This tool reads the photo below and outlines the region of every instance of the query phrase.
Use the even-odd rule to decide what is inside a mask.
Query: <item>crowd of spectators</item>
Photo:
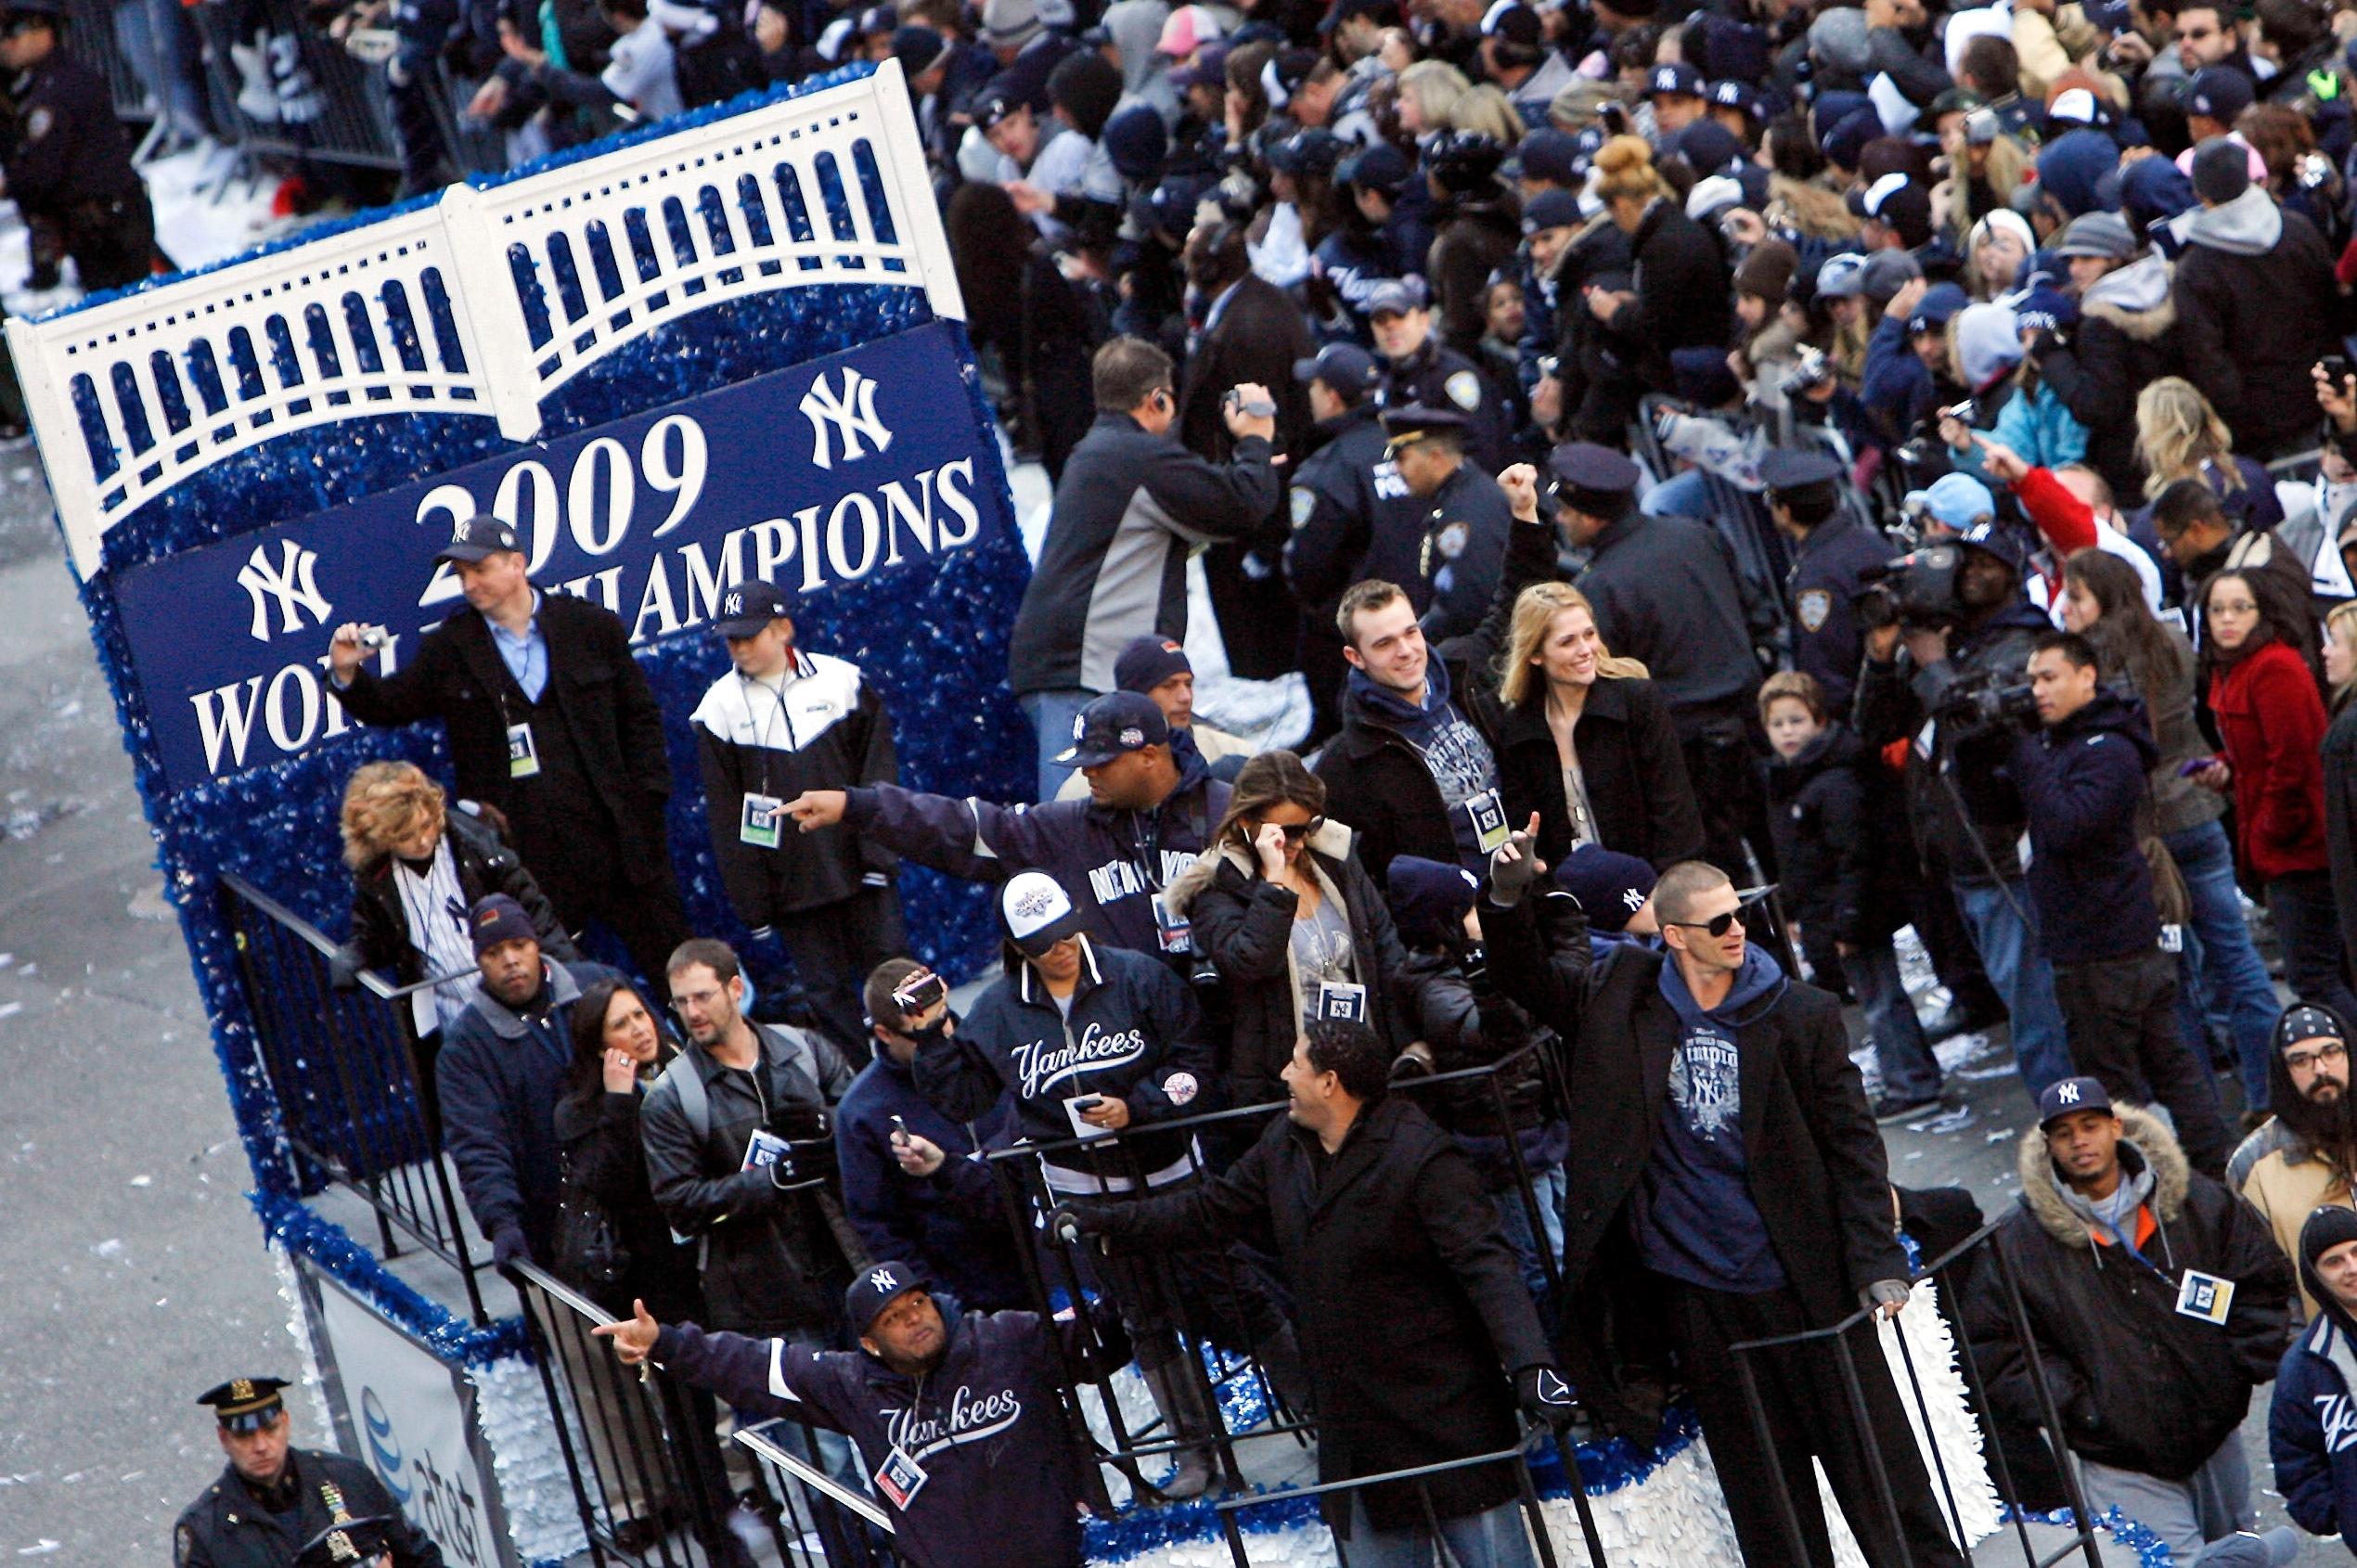
[[[853,662],[797,639],[792,593],[762,581],[730,590],[727,671],[692,715],[725,893],[754,944],[742,954],[688,930],[661,828],[671,782],[655,704],[618,622],[530,583],[514,534],[483,518],[452,543],[469,606],[384,674],[357,627],[329,655],[339,700],[358,723],[440,721],[457,790],[373,764],[351,783],[354,958],[408,980],[444,977],[409,1000],[469,1205],[504,1266],[532,1262],[594,1297],[626,1356],[762,1413],[790,1395],[860,1445],[819,1458],[921,1524],[903,1538],[921,1562],[987,1531],[1020,1556],[1075,1562],[1074,1501],[1090,1495],[1055,1419],[952,1440],[930,1372],[953,1357],[1026,1411],[1056,1368],[1135,1358],[1174,1465],[1164,1498],[1220,1485],[1218,1415],[1181,1330],[1251,1351],[1270,1405],[1317,1427],[1321,1477],[1344,1482],[1497,1451],[1518,1417],[1641,1438],[1681,1393],[1702,1414],[1737,1539],[1766,1565],[1824,1532],[1813,1487],[1777,1484],[1812,1454],[1845,1502],[1871,1496],[1870,1448],[1891,1505],[1850,1510],[1870,1561],[1956,1561],[1861,1319],[1862,1431],[1817,1344],[1757,1357],[1763,1427],[1734,1378],[1730,1345],[1880,1316],[1910,1302],[1903,1239],[1977,1227],[1964,1197],[1893,1188],[1875,1124],[1927,1123],[1954,1103],[1935,1047],[2002,1026],[2039,1120],[2021,1146],[2021,1194],[1952,1317],[1983,1347],[1991,1436],[2036,1489],[2067,1467],[2191,1560],[2278,1549],[2242,1534],[2253,1492],[2235,1433],[2268,1382],[2276,1479],[2296,1520],[2357,1545],[2357,9],[2016,0],[954,0],[394,8],[402,84],[444,64],[516,154],[860,59],[904,70],[987,385],[1011,446],[1053,485],[1044,538],[1012,631],[1009,692],[1037,734],[1035,797],[967,800],[898,777],[889,700]],[[1467,1567],[1526,1562],[1510,1486],[1480,1470],[1329,1495],[1353,1561],[1408,1561],[1436,1532]],[[910,955],[895,876],[903,861],[996,885],[1003,969],[962,1005]],[[1282,750],[1218,729],[1188,653],[1214,633],[1242,680],[1301,680],[1308,732]],[[1043,1266],[1078,1267],[1097,1309],[1059,1324],[1029,1317]],[[1039,1476],[996,1493],[970,1469],[1032,1444]],[[1905,976],[1918,944],[1946,993],[1926,1019]],[[450,176],[405,113],[406,179]],[[908,1402],[881,1440],[860,1390]]]

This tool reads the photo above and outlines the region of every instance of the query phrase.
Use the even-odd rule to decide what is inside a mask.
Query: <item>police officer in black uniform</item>
[[[1795,542],[1795,559],[1787,577],[1794,668],[1817,679],[1831,713],[1847,715],[1862,658],[1863,635],[1852,607],[1864,570],[1887,563],[1895,552],[1886,537],[1842,507],[1840,463],[1824,451],[1777,448],[1763,455],[1758,465],[1771,515],[1780,531]]]
[[[1434,331],[1427,292],[1420,278],[1411,277],[1385,282],[1369,292],[1366,308],[1378,349],[1386,363],[1378,403],[1387,409],[1415,405],[1433,409],[1453,409],[1464,418],[1464,452],[1488,474],[1499,472],[1512,458],[1512,433],[1504,403],[1490,395],[1479,370],[1468,357],[1446,346]]]
[[[393,1568],[444,1568],[441,1549],[402,1516],[391,1495],[364,1464],[339,1455],[290,1447],[290,1420],[280,1394],[285,1379],[234,1379],[208,1390],[197,1402],[214,1407],[220,1443],[230,1460],[223,1474],[183,1512],[174,1530],[174,1568],[289,1568],[316,1562],[371,1563],[389,1559]],[[333,1536],[341,1528],[355,1555],[339,1560]],[[375,1558],[360,1549],[374,1542]]]
[[[1419,575],[1431,585],[1432,601],[1419,618],[1425,637],[1433,645],[1475,630],[1496,593],[1513,519],[1510,505],[1497,482],[1466,458],[1471,421],[1452,408],[1410,405],[1386,409],[1382,418],[1391,456],[1409,489],[1427,509],[1419,551]]]
[[[1340,727],[1339,701],[1347,668],[1334,615],[1342,594],[1350,585],[1372,578],[1399,584],[1421,616],[1431,604],[1432,589],[1421,568],[1431,508],[1410,490],[1390,453],[1374,397],[1384,376],[1374,357],[1355,344],[1333,344],[1294,365],[1294,379],[1307,387],[1320,445],[1298,466],[1290,491],[1292,531],[1283,556],[1285,578],[1302,611],[1296,659],[1313,698],[1313,729],[1305,752]]]
[[[0,121],[0,175],[31,230],[34,287],[53,286],[58,261],[71,256],[84,289],[93,291],[121,288],[149,276],[156,259],[153,213],[105,83],[95,71],[61,53],[59,0],[9,0],[0,18],[0,67],[6,69],[7,112]]]

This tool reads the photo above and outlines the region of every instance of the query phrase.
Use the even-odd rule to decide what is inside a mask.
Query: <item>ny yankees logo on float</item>
[[[635,647],[706,627],[735,584],[761,576],[810,598],[911,568],[928,575],[934,560],[982,537],[985,508],[1009,531],[1013,522],[962,394],[962,365],[949,327],[932,325],[556,442],[542,443],[240,539],[126,571],[121,585],[126,624],[167,773],[178,786],[207,781],[301,754],[354,730],[327,678],[326,631],[345,621],[385,626],[388,638],[373,654],[378,675],[397,672],[423,633],[464,604],[457,575],[431,560],[438,547],[481,514],[500,520],[542,589],[591,598],[623,617]],[[870,637],[922,635],[917,621],[878,617]],[[799,463],[799,441],[780,461],[779,432],[808,430],[810,462]],[[896,607],[921,584],[894,589]]]

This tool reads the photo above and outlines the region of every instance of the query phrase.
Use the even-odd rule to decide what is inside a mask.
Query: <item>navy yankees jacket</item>
[[[692,1324],[663,1327],[652,1358],[673,1375],[712,1391],[734,1407],[771,1416],[801,1417],[853,1438],[872,1474],[895,1449],[925,1472],[905,1509],[894,1510],[895,1550],[919,1568],[963,1568],[985,1561],[995,1568],[1077,1568],[1083,1560],[1077,1504],[1088,1479],[1061,1405],[1050,1328],[1091,1378],[1127,1360],[1129,1347],[1108,1314],[1092,1329],[1076,1320],[1048,1324],[1033,1313],[960,1314],[953,1302],[936,1297],[948,1336],[942,1361],[931,1372],[912,1380],[863,1351],[813,1351],[783,1341],[703,1331]]]
[[[2283,1355],[2277,1369],[2269,1417],[2269,1443],[2277,1486],[2294,1521],[2312,1536],[2339,1536],[2352,1552],[2357,1552],[2357,1340],[2351,1318],[2309,1266],[2301,1266],[2301,1281],[2319,1305],[2317,1315]]]
[[[1023,1136],[1039,1143],[1069,1141],[1076,1136],[1064,1101],[1089,1094],[1117,1098],[1127,1103],[1133,1130],[1122,1134],[1123,1151],[1100,1160],[1067,1150],[1050,1157],[1050,1164],[1070,1171],[1101,1172],[1113,1189],[1125,1189],[1134,1175],[1156,1176],[1186,1153],[1183,1137],[1141,1131],[1152,1124],[1218,1110],[1220,1079],[1214,1047],[1190,989],[1167,967],[1145,954],[1095,945],[1084,936],[1082,970],[1067,1014],[1061,1012],[1034,966],[1026,962],[985,989],[952,1036],[936,1032],[921,1036],[914,1064],[917,1087],[942,1113],[963,1122],[984,1115],[1011,1088]]]
[[[924,793],[882,784],[848,790],[844,824],[875,845],[952,876],[996,881],[1031,868],[1052,874],[1088,919],[1088,933],[1104,945],[1152,954],[1161,950],[1151,898],[1191,867],[1228,808],[1230,787],[1214,779],[1199,751],[1189,743],[1171,747],[1180,782],[1155,810],[1145,812],[1108,809],[1080,799],[1019,807]]]

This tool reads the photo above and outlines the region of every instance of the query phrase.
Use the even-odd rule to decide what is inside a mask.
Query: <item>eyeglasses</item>
[[[2343,1060],[2347,1054],[2344,1043],[2333,1040],[2312,1050],[2288,1053],[2283,1059],[2287,1069],[2295,1073],[2310,1069],[2324,1061]]]
[[[1277,826],[1288,842],[1298,843],[1314,835],[1325,825],[1326,819],[1323,815],[1318,815],[1300,824],[1264,824],[1268,826]]]

